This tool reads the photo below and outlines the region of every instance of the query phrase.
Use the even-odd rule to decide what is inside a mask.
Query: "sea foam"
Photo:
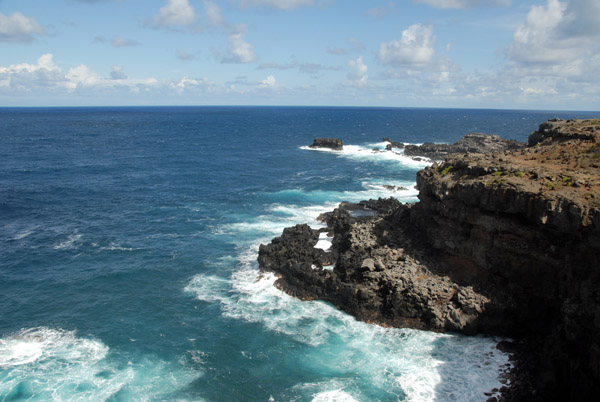
[[[0,338],[0,401],[18,400],[37,401],[92,401],[119,400],[144,401],[164,398],[172,392],[189,383],[201,373],[179,366],[173,366],[159,360],[130,361],[125,364],[113,361],[108,358],[109,348],[99,340],[77,336],[74,331],[44,327],[37,327],[22,330]]]
[[[405,168],[418,169],[424,168],[433,162],[426,158],[416,159],[405,155],[403,149],[385,150],[385,143],[373,143],[362,145],[344,145],[343,150],[334,150],[326,148],[312,148],[308,146],[302,146],[301,149],[322,152],[326,152],[334,154],[338,156],[362,161],[379,162],[384,162],[389,161],[397,163]]]
[[[321,374],[338,380],[334,386],[330,383],[317,385],[297,384],[310,388],[315,401],[328,397],[338,397],[342,400],[369,400],[364,387],[377,394],[384,394],[399,400],[416,401],[457,400],[474,401],[481,400],[485,391],[502,386],[498,381],[499,368],[508,362],[508,356],[495,349],[498,339],[441,334],[417,330],[385,328],[360,322],[326,303],[318,301],[300,301],[276,289],[273,285],[277,278],[272,273],[260,274],[256,268],[247,267],[235,272],[228,278],[211,275],[196,275],[184,289],[194,294],[200,300],[219,303],[223,316],[263,325],[267,330],[288,336],[306,345],[308,349],[296,358],[297,364],[309,371]]]

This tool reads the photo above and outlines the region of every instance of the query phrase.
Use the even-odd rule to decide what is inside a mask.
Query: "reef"
[[[512,374],[517,379],[510,388],[503,387],[501,400],[548,400],[579,401],[596,400],[600,385],[600,120],[566,120],[554,119],[540,125],[539,129],[530,135],[528,145],[477,136],[477,141],[504,146],[487,153],[472,153],[468,147],[417,173],[418,203],[403,204],[392,198],[366,201],[357,204],[343,203],[336,209],[319,217],[327,227],[316,230],[304,224],[285,229],[281,236],[260,247],[258,260],[261,270],[277,273],[277,288],[300,298],[325,300],[364,321],[385,325],[472,334],[490,334],[506,336],[515,340],[509,348],[520,353]],[[314,247],[323,231],[333,237],[329,251]]]

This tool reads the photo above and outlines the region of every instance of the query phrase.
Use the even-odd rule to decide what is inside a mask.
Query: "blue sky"
[[[293,0],[0,0],[0,106],[174,105],[311,105],[600,110],[600,0],[417,0],[393,1]]]

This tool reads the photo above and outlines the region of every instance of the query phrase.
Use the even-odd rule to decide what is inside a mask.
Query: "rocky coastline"
[[[478,141],[498,146],[497,151],[473,154],[467,147],[458,153],[448,154],[443,162],[434,164],[417,173],[418,203],[402,204],[393,198],[341,204],[333,211],[320,216],[327,228],[316,230],[304,224],[285,229],[281,236],[260,247],[258,260],[261,270],[273,272],[278,276],[277,287],[298,298],[326,300],[361,320],[384,325],[473,334],[494,334],[516,339],[511,345],[504,343],[518,358],[512,371],[513,385],[491,400],[549,400],[578,401],[597,400],[600,384],[600,120],[552,120],[540,125],[539,130],[531,134],[528,145],[475,135]],[[323,231],[332,236],[332,247],[327,251],[314,247]]]

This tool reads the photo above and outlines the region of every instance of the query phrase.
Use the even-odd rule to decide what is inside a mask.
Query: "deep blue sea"
[[[452,142],[471,132],[483,132],[523,140],[548,117],[592,117],[598,113],[477,110],[262,107],[157,107],[149,108],[0,108],[0,401],[486,401],[484,392],[501,385],[496,377],[508,358],[494,347],[499,339],[384,328],[359,322],[324,302],[301,302],[274,289],[272,275],[259,276],[256,258],[259,245],[280,234],[283,228],[303,222],[319,227],[316,216],[343,201],[393,196],[404,202],[416,201],[415,173],[426,165],[393,152],[377,153],[372,148],[383,148],[382,136],[407,143]],[[342,152],[307,149],[315,137],[340,137],[347,145]],[[403,186],[409,190],[393,191],[383,185]]]

